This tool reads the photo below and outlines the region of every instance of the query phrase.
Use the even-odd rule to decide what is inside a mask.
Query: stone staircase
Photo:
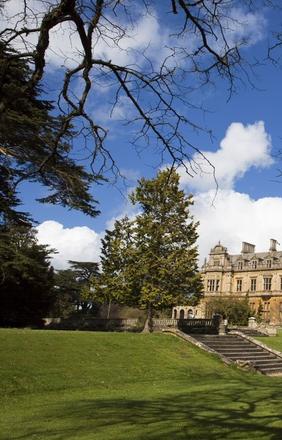
[[[260,372],[267,375],[282,375],[282,352],[281,357],[250,340],[239,335],[232,334],[220,336],[218,335],[193,335],[193,338],[231,361],[239,364],[251,366]]]

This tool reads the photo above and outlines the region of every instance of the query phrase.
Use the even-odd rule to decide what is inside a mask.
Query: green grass
[[[66,440],[172,440],[189,439],[232,440],[263,439],[280,440],[282,436],[282,378],[272,378],[244,372],[224,365],[216,358],[201,351],[185,342],[170,335],[156,334],[149,335],[135,334],[14,330],[0,330],[0,384],[1,388],[0,415],[0,439],[33,440],[37,439]]]
[[[259,337],[255,339],[257,339],[263,343],[274,349],[282,352],[282,331],[279,331],[277,336],[265,337]]]

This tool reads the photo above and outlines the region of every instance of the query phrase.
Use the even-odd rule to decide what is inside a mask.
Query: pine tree
[[[132,276],[131,271],[134,266],[135,260],[135,252],[133,230],[133,224],[126,216],[122,219],[115,222],[113,230],[106,230],[104,238],[102,239],[101,258],[101,275],[92,281],[93,297],[95,300],[108,305],[108,310],[107,317],[110,317],[110,310],[112,302],[119,303],[133,304],[136,302],[134,296],[134,289],[133,285],[135,280]]]
[[[197,230],[198,223],[194,222],[189,210],[193,203],[192,196],[187,196],[179,187],[179,177],[175,169],[169,169],[159,172],[155,179],[141,179],[136,189],[131,196],[132,203],[139,205],[142,211],[135,219],[135,244],[137,254],[135,264],[136,277],[139,285],[139,305],[147,307],[149,319],[154,308],[174,305],[180,302],[195,302],[199,296],[202,288],[197,262],[198,255],[196,241],[198,237]]]
[[[19,204],[16,191],[17,184],[22,181],[38,182],[49,190],[49,194],[39,200],[39,202],[57,204],[79,210],[88,215],[94,216],[99,213],[96,208],[96,203],[90,192],[92,184],[97,181],[101,181],[101,177],[87,171],[82,165],[77,163],[71,155],[73,148],[72,142],[76,134],[70,126],[62,138],[59,136],[61,127],[61,118],[55,116],[52,102],[42,99],[42,91],[39,86],[32,86],[30,82],[32,72],[27,61],[22,59],[17,51],[4,45],[0,40],[0,199],[0,219],[17,221],[21,224],[24,215],[16,210],[15,206]]]
[[[116,222],[112,231],[107,231],[102,243],[101,274],[95,287],[95,295],[100,296],[108,305],[112,301],[139,306],[148,310],[148,318],[151,319],[153,309],[157,309],[174,305],[178,303],[196,303],[201,293],[202,286],[197,264],[197,248],[196,244],[198,223],[194,222],[189,210],[193,202],[191,196],[186,196],[183,191],[179,189],[179,177],[174,169],[159,172],[155,179],[141,179],[136,189],[131,196],[132,203],[140,205],[141,213],[131,222],[127,217]]]
[[[18,326],[38,324],[42,318],[47,316],[55,300],[55,292],[53,288],[53,269],[50,265],[50,255],[53,251],[46,246],[38,244],[35,231],[31,228],[26,226],[17,226],[13,225],[8,227],[7,226],[0,226],[0,299],[1,303],[0,312],[0,325]]]

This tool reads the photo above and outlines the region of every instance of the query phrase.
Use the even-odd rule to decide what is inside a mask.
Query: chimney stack
[[[255,245],[247,242],[242,242],[242,248],[241,253],[255,253]]]
[[[270,246],[269,251],[276,252],[277,250],[277,244],[279,244],[277,240],[273,239],[270,239]]]

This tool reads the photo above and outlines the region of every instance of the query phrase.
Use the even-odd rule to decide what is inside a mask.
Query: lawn
[[[274,349],[282,352],[282,332],[281,330],[278,334],[278,336],[264,337],[259,337],[255,339],[257,339],[263,343]]]
[[[282,436],[282,378],[267,377],[245,372],[224,365],[216,358],[171,335],[158,334],[146,335],[142,334],[6,330],[0,331],[0,382],[1,386],[0,439],[33,440],[37,439],[64,440],[167,440],[193,439],[230,440],[265,439],[280,440]]]

